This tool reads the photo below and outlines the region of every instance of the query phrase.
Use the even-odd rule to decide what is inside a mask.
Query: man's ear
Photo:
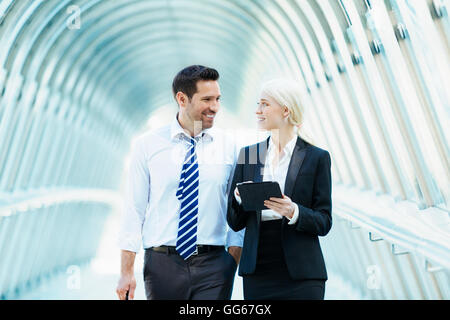
[[[188,99],[187,95],[180,91],[176,93],[176,100],[179,106],[181,107],[185,107],[188,100]]]

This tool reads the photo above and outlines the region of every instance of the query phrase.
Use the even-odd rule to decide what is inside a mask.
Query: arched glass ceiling
[[[63,1],[36,1],[32,7],[13,2],[8,16],[13,20],[15,12],[20,13],[22,20],[29,19],[23,26],[20,22],[4,32],[8,35],[5,47],[10,48],[9,57],[15,57],[14,61],[5,57],[7,68],[26,74],[28,80],[32,79],[55,90],[69,93],[73,99],[90,103],[91,93],[111,97],[136,128],[136,120],[145,118],[155,106],[153,98],[161,92],[168,93],[167,86],[176,71],[186,64],[201,63],[213,65],[220,70],[224,80],[223,87],[225,99],[233,111],[240,107],[240,98],[246,90],[249,83],[269,73],[290,72],[298,74],[294,68],[299,65],[294,50],[301,50],[298,44],[287,37],[279,28],[267,9],[273,6],[270,2],[214,1],[195,2],[183,1],[81,1],[77,2]],[[66,9],[69,4],[78,6],[80,15],[80,29],[69,30],[66,25],[71,22]],[[26,43],[31,51],[21,48],[21,57],[14,55],[13,41]],[[251,60],[253,68],[245,77],[242,71],[251,69],[246,67]],[[31,21],[41,21],[37,28]],[[90,81],[96,85],[90,86]]]
[[[194,63],[202,63],[216,67],[221,73],[224,104],[229,112],[239,115],[250,115],[259,84],[265,79],[278,75],[290,76],[301,80],[304,99],[315,127],[313,131],[321,145],[328,146],[341,161],[335,175],[341,176],[342,182],[378,189],[406,197],[413,196],[413,186],[398,182],[411,173],[403,173],[398,163],[407,159],[397,159],[394,151],[386,141],[386,136],[398,137],[398,147],[412,149],[417,156],[411,158],[410,167],[425,170],[427,161],[418,154],[420,137],[414,134],[416,116],[406,114],[399,122],[389,105],[404,104],[409,98],[387,88],[384,94],[371,101],[363,91],[371,88],[348,89],[359,86],[361,74],[355,73],[354,62],[366,58],[365,64],[373,70],[377,62],[373,59],[370,45],[359,40],[366,36],[370,42],[378,35],[367,28],[366,18],[373,20],[371,12],[383,12],[366,1],[307,1],[269,0],[247,1],[125,0],[35,1],[31,2],[3,0],[1,8],[3,12],[2,44],[0,58],[5,80],[17,84],[18,91],[9,90],[5,96],[12,100],[22,95],[32,101],[38,97],[50,96],[54,103],[35,104],[65,117],[72,113],[75,118],[89,112],[89,120],[104,128],[122,128],[118,131],[130,134],[142,127],[152,112],[162,106],[173,104],[170,89],[171,79],[181,67]],[[428,184],[429,192],[422,193],[428,203],[439,201],[433,194],[433,182],[424,176],[418,176],[419,184]],[[442,138],[437,145],[442,154],[449,150]],[[367,121],[373,114],[363,105],[372,105],[377,121]],[[437,117],[437,131],[430,134],[444,135]],[[386,75],[381,71],[378,83],[382,86]],[[382,118],[389,118],[394,125],[384,125]],[[380,161],[376,154],[387,154],[386,161]],[[347,79],[333,82],[344,73]],[[398,179],[389,181],[396,174]],[[401,154],[408,154],[406,149]]]

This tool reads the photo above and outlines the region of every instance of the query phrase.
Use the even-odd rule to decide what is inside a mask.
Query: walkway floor
[[[106,223],[103,235],[96,258],[90,263],[84,266],[72,266],[67,268],[67,272],[55,276],[49,281],[44,283],[30,291],[21,295],[18,299],[23,299],[32,300],[36,299],[55,300],[65,299],[74,300],[82,299],[87,300],[104,300],[117,299],[115,289],[119,278],[120,262],[120,250],[116,247],[115,242],[116,231],[118,230],[118,216],[112,214]],[[339,300],[358,299],[362,299],[359,295],[336,276],[329,274],[329,279],[326,284],[326,290],[325,299]],[[145,295],[142,276],[143,254],[142,250],[136,257],[135,268],[137,287],[135,295],[135,299],[145,299]],[[242,278],[236,274],[232,300],[243,300]]]

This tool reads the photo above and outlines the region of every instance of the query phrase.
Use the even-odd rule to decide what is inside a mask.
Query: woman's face
[[[279,129],[286,125],[287,121],[284,119],[289,113],[288,109],[282,106],[276,102],[273,98],[269,96],[264,92],[262,92],[258,104],[256,111],[257,123],[259,129],[268,130]]]

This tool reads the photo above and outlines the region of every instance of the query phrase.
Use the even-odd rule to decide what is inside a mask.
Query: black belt
[[[195,253],[192,255],[200,254],[217,250],[221,249],[224,250],[225,248],[224,246],[210,245],[197,245],[197,252],[193,252]],[[173,254],[178,254],[178,253],[175,246],[160,246],[156,247],[151,247],[146,250],[152,250],[158,252],[168,253]]]

